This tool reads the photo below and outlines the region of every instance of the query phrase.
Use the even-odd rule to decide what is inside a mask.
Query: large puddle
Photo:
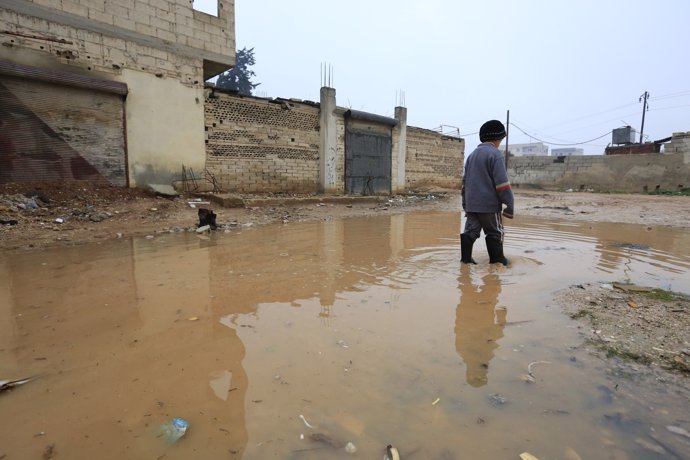
[[[0,395],[0,452],[7,460],[36,458],[141,459],[382,459],[386,444],[396,445],[403,459],[513,459],[527,451],[541,459],[631,459],[690,458],[690,443],[665,427],[690,425],[687,398],[649,382],[612,375],[604,362],[584,352],[576,325],[551,302],[552,293],[575,283],[625,281],[690,293],[690,235],[680,230],[643,226],[521,220],[511,221],[505,246],[512,267],[489,266],[483,242],[475,244],[476,267],[460,265],[458,214],[437,212],[269,226],[210,235],[180,234],[23,254],[0,255],[0,380],[36,375],[36,380]],[[190,423],[186,435],[171,446],[158,433],[159,425],[177,416]],[[524,382],[529,367],[537,382]],[[348,454],[348,441],[358,449]]]

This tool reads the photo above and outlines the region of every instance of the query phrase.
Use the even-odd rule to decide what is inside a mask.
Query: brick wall
[[[445,136],[437,132],[414,127],[408,127],[407,132],[406,181],[408,190],[420,187],[436,186],[450,188],[459,188],[463,171],[465,141],[463,139]]]
[[[294,192],[309,193],[317,190],[319,158],[319,106],[282,100],[271,100],[233,95],[208,90],[206,99],[205,112],[207,162],[205,167],[223,190],[229,192]]]
[[[319,104],[278,99],[274,100],[236,95],[208,89],[205,100],[206,149],[207,155],[206,168],[223,191],[249,193],[278,192],[315,193],[319,187],[319,109]],[[463,168],[464,140],[445,136],[433,131],[407,127],[406,181],[408,190],[420,187],[436,187],[459,188]],[[336,193],[345,193],[345,132],[344,111],[339,108],[335,113],[336,146],[335,157]]]

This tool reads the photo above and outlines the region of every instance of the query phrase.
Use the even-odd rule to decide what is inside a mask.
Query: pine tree
[[[260,83],[254,83],[250,80],[256,76],[255,72],[248,67],[255,65],[254,48],[248,49],[246,47],[236,52],[236,66],[218,76],[215,86],[219,88],[232,91],[236,91],[240,94],[245,95],[251,95],[254,88],[260,85]]]

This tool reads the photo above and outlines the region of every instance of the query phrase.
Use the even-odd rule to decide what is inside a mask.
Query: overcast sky
[[[479,143],[476,133],[483,122],[494,117],[505,122],[507,109],[511,113],[510,144],[546,140],[551,148],[570,146],[583,148],[587,154],[600,154],[611,140],[610,130],[629,124],[638,131],[638,141],[644,105],[638,100],[646,90],[651,95],[643,132],[647,141],[669,137],[673,132],[690,130],[690,0],[402,0],[235,0],[237,48],[255,48],[257,96],[319,100],[322,62],[332,66],[337,105],[392,117],[399,92],[404,91],[409,125],[430,129],[445,125],[459,128],[469,152]],[[216,0],[195,0],[195,7],[204,10]],[[600,139],[580,145],[574,145],[605,135]]]

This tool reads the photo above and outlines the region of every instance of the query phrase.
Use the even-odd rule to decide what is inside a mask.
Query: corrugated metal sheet
[[[372,195],[391,194],[392,135],[389,128],[384,134],[378,130],[362,129],[354,129],[351,122],[346,122],[345,133],[345,188],[347,193],[366,195]]]

